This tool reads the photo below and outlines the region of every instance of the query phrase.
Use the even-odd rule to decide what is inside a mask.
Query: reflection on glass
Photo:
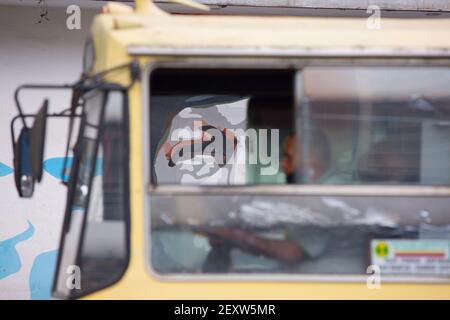
[[[447,142],[450,137],[450,70],[446,68],[309,68],[304,71],[305,97],[301,106],[301,115],[297,124],[298,138],[299,169],[296,174],[298,182],[337,184],[436,185],[450,185],[449,147]],[[318,139],[318,135],[322,135],[325,139]]]
[[[94,148],[95,146],[95,140],[87,138],[84,138],[81,143],[82,143],[82,155],[80,160],[77,178],[77,183],[75,189],[73,204],[73,210],[84,210],[86,206],[87,197],[89,189],[89,179],[92,173],[93,169],[93,163],[95,160]]]

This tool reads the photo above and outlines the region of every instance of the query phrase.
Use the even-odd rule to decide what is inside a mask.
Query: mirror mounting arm
[[[10,124],[10,129],[12,141],[12,145],[14,146],[16,141],[15,136],[15,122],[20,118],[34,118],[37,116],[34,114],[23,114],[21,115],[16,115],[12,120]],[[65,110],[61,113],[56,113],[48,114],[47,117],[50,118],[68,118],[72,117],[76,118],[80,118],[82,116],[79,114],[72,115],[64,113],[68,110]]]
[[[70,143],[72,135],[74,119],[82,116],[76,112],[76,108],[85,106],[83,96],[88,92],[95,90],[129,90],[140,77],[140,66],[138,60],[134,60],[128,63],[122,64],[100,72],[91,76],[82,76],[79,80],[72,84],[63,84],[59,85],[51,84],[25,84],[20,86],[15,90],[14,97],[18,115],[13,118],[10,125],[11,135],[14,154],[14,163],[16,175],[16,186],[21,197],[31,197],[33,193],[35,181],[40,182],[42,175],[42,160],[44,149],[46,126],[46,120],[50,117],[64,117],[69,118],[69,134],[63,168],[66,168]],[[57,89],[72,90],[72,96],[70,108],[64,110],[59,113],[48,114],[48,99],[45,99],[44,104],[36,115],[25,114],[21,105],[19,97],[21,90],[37,90],[48,89],[53,90]],[[131,82],[126,86],[114,83],[109,83],[104,81],[104,76],[109,73],[123,69],[128,67],[130,75]],[[20,136],[16,143],[14,123],[20,118],[23,126]],[[28,127],[26,119],[32,116],[35,120],[32,128]]]
[[[72,88],[72,85],[47,85],[29,84],[25,84],[20,86],[15,90],[14,97],[19,116],[21,118],[24,128],[28,128],[28,127],[25,120],[26,117],[21,106],[19,96],[20,91],[28,89],[68,89]]]
[[[23,109],[20,103],[19,95],[21,90],[46,89],[66,89],[79,90],[82,94],[77,97],[78,99],[86,92],[96,89],[103,88],[108,89],[116,89],[117,85],[113,88],[111,88],[109,84],[102,82],[104,76],[109,73],[115,71],[128,67],[129,68],[131,83],[123,89],[128,89],[140,78],[140,68],[139,63],[136,59],[131,62],[119,65],[90,76],[81,77],[81,79],[72,84],[64,84],[60,85],[50,84],[25,84],[18,87],[15,91],[14,96],[16,107],[24,127],[28,129],[25,119]],[[88,83],[90,79],[92,82]]]

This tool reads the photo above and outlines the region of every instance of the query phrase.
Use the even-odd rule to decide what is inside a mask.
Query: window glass
[[[90,173],[93,174],[82,245],[79,258],[80,268],[82,273],[81,286],[83,292],[87,292],[100,289],[118,280],[126,268],[127,260],[127,251],[126,214],[127,210],[126,193],[126,167],[127,151],[125,143],[124,116],[124,96],[122,92],[111,91],[108,95],[104,113],[104,119],[101,129],[99,140],[98,153],[93,159],[96,163],[95,169]]]
[[[295,171],[292,167],[296,183],[317,184],[355,184],[418,185],[450,185],[450,146],[448,142],[450,138],[450,70],[446,68],[306,68],[303,74],[304,96],[297,115],[297,137],[292,145],[296,144]]]
[[[267,190],[296,190],[296,188],[280,188],[280,184],[314,185],[335,185],[338,189],[346,185],[417,186],[448,186],[450,182],[449,146],[450,130],[450,71],[446,68],[305,68],[300,75],[290,71],[226,70],[160,70],[151,77],[150,128],[152,183],[157,184],[176,184],[239,185],[246,191],[246,185],[266,184]],[[450,233],[449,198],[418,196],[348,196],[275,194],[224,193],[231,188],[223,187],[224,194],[171,195],[156,191],[150,195],[151,267],[160,274],[243,273],[272,273],[330,275],[365,275],[370,264],[382,265],[385,274],[418,277],[430,276],[446,278],[450,277],[450,262],[448,255]],[[223,128],[252,129],[241,139],[237,137],[245,160],[237,179],[210,179],[221,167],[216,170],[200,165],[198,169],[188,160],[202,154],[209,126],[221,129],[224,137]],[[169,138],[178,128],[187,129],[188,134]],[[207,128],[195,135],[195,119]],[[429,252],[443,254],[441,261],[429,259]],[[296,106],[292,96],[301,97]],[[256,138],[249,138],[250,132],[256,132]],[[256,153],[256,162],[250,161]]]
[[[128,205],[126,193],[128,184],[126,178],[127,151],[126,144],[124,93],[117,91],[111,91],[107,93],[97,91],[86,98],[82,123],[76,149],[80,152],[75,156],[74,169],[75,179],[69,182],[74,183],[72,205],[66,216],[65,228],[62,237],[61,253],[54,291],[54,295],[58,297],[77,297],[105,287],[118,280],[125,269],[127,264],[127,228],[126,224]]]
[[[151,266],[159,274],[247,273],[319,274],[366,275],[367,267],[374,263],[378,255],[371,245],[385,240],[413,241],[407,245],[416,245],[416,249],[422,249],[423,241],[443,242],[448,249],[450,236],[449,230],[450,220],[448,213],[450,198],[431,199],[424,197],[397,197],[388,199],[380,197],[294,196],[240,195],[229,196],[153,195],[151,203]],[[449,269],[437,271],[429,270],[422,275],[450,277]],[[424,261],[423,265],[437,260],[427,260],[426,253],[433,250],[429,247],[421,258],[410,258]],[[448,268],[449,263],[447,258],[437,262]],[[414,276],[412,270],[403,275]]]
[[[79,268],[78,257],[79,247],[82,241],[82,234],[90,187],[90,178],[94,169],[96,158],[96,142],[99,136],[99,127],[102,117],[102,113],[106,96],[104,92],[96,90],[85,95],[85,103],[78,138],[74,150],[75,154],[68,194],[68,201],[64,220],[59,253],[57,272],[53,292],[53,296],[60,298],[67,298],[79,294],[81,290],[80,285],[81,270]],[[72,287],[67,286],[68,271],[70,274],[77,273],[77,278]]]

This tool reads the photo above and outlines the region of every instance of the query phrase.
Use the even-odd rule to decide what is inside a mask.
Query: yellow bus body
[[[133,56],[128,51],[130,47],[143,48],[225,50],[267,52],[273,49],[279,52],[301,52],[311,59],[316,52],[320,56],[352,56],[354,51],[358,56],[381,57],[403,59],[419,59],[423,56],[431,56],[444,61],[450,57],[450,19],[382,19],[380,29],[372,30],[367,27],[367,20],[362,18],[251,17],[243,16],[181,15],[168,15],[149,4],[138,12],[130,10],[119,10],[101,14],[95,18],[92,28],[96,59],[93,72],[98,72],[137,59],[142,68],[155,61],[181,59],[170,54],[154,56],[144,54]],[[131,230],[129,265],[123,277],[116,284],[87,296],[88,299],[450,299],[450,284],[414,283],[382,283],[380,289],[368,289],[366,282],[324,282],[231,280],[211,281],[183,281],[157,279],[149,271],[144,251],[146,247],[145,242],[144,199],[147,191],[143,189],[143,128],[142,124],[143,108],[141,83],[137,82],[129,90],[130,170],[130,212]],[[127,71],[118,71],[107,75],[106,80],[126,85],[130,81]],[[251,59],[262,58],[256,54]]]

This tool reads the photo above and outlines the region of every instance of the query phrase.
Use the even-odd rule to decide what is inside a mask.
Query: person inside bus
[[[305,247],[301,237],[295,236],[297,230],[293,228],[287,228],[286,233],[287,237],[283,240],[266,238],[249,231],[238,228],[221,227],[212,229],[207,231],[212,249],[204,264],[204,272],[223,272],[227,270],[231,261],[229,256],[230,250],[234,247],[252,255],[261,255],[289,265],[296,264],[308,258],[315,258],[323,252],[326,242],[319,239],[320,245],[313,244],[310,249]],[[284,142],[282,168],[286,176],[287,183],[291,184],[296,183],[298,178],[311,184],[336,183],[331,170],[331,153],[329,144],[324,133],[316,127],[312,127],[309,134],[311,148],[306,158],[298,148],[298,137],[294,134],[289,134]]]
[[[331,153],[331,148],[328,140],[324,132],[317,127],[313,126],[308,130],[309,147],[305,155],[302,137],[293,133],[289,134],[285,140],[283,147],[283,152],[282,169],[286,176],[286,182],[289,184],[301,183],[314,184],[341,184],[345,182],[343,178],[335,172],[334,165]]]

